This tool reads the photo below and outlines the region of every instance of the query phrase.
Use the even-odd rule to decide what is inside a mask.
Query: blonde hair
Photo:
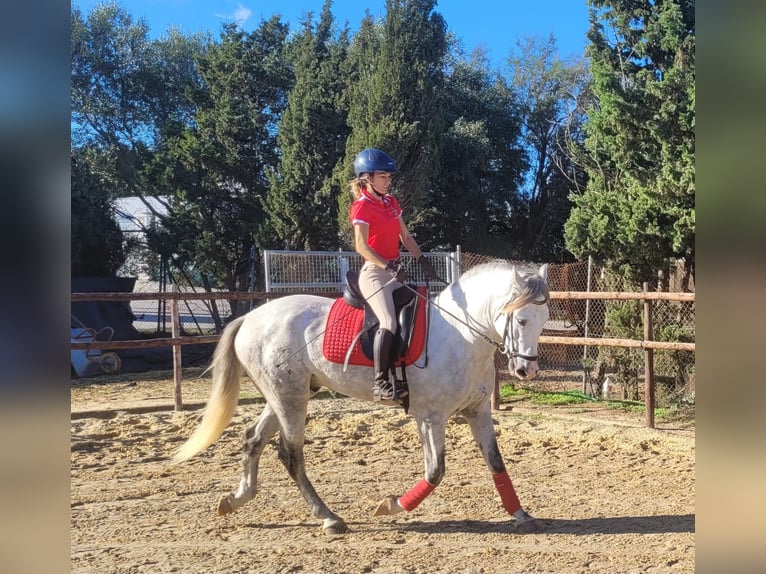
[[[366,187],[367,181],[366,175],[364,173],[363,175],[352,180],[349,184],[349,191],[353,194],[354,199],[358,199],[363,191]]]

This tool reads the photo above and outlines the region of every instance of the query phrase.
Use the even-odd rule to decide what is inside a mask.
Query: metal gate
[[[339,292],[345,288],[347,271],[360,269],[363,263],[362,257],[354,251],[295,251],[265,250],[264,255],[264,266],[265,288],[266,292],[297,292],[306,293]],[[441,278],[450,283],[461,274],[460,251],[459,245],[455,252],[435,252],[425,253]],[[411,282],[421,285],[425,285],[425,278],[419,265],[413,256],[405,252],[400,255]],[[444,289],[444,284],[438,283],[431,286],[434,293]]]

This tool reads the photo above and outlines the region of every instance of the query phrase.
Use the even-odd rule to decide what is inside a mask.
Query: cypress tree
[[[349,120],[351,131],[346,147],[345,161],[335,172],[334,187],[339,193],[339,220],[341,235],[347,246],[352,244],[347,210],[351,200],[350,194],[340,192],[353,176],[352,163],[355,154],[367,147],[376,147],[386,150],[397,162],[400,173],[394,180],[392,191],[402,205],[408,224],[415,225],[427,201],[427,194],[437,168],[443,122],[438,98],[443,84],[443,67],[447,48],[446,24],[442,16],[434,10],[436,0],[387,0],[385,20],[376,24],[368,14],[354,40],[351,58],[353,84],[349,92],[350,101]]]
[[[281,154],[279,170],[271,173],[267,207],[269,218],[269,230],[273,232],[273,239],[268,239],[269,233],[264,233],[263,243],[289,249],[329,249],[337,247],[337,200],[322,192],[336,165],[343,156],[349,129],[346,123],[347,114],[345,65],[349,43],[347,27],[337,38],[333,36],[333,18],[330,10],[332,1],[326,0],[316,29],[310,14],[304,22],[302,31],[293,40],[290,47],[295,77],[295,84],[289,95],[286,109],[279,123],[277,141]]]
[[[693,0],[658,0],[640,3],[626,0],[589,0],[590,24],[587,54],[590,58],[596,104],[589,112],[586,131],[584,167],[590,178],[585,193],[574,198],[575,206],[565,227],[566,247],[580,259],[592,254],[635,280],[654,282],[670,258],[683,258],[688,276],[694,274],[695,202],[694,154],[695,144],[695,24]]]

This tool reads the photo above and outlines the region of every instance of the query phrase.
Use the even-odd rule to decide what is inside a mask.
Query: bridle
[[[515,311],[506,314],[506,321],[501,345],[491,341],[498,349],[498,350],[510,360],[517,358],[523,359],[529,361],[538,361],[538,355],[525,355],[518,352],[516,339],[511,334],[510,337],[511,349],[509,350],[506,342],[509,337],[509,332]],[[548,301],[547,297],[541,301],[534,301],[533,304],[538,305],[545,305]]]
[[[496,342],[493,338],[479,330],[460,318],[433,302],[430,297],[426,297],[405,283],[405,286],[417,296],[425,300],[428,305],[432,305],[462,324],[470,330],[481,337],[487,342],[496,347],[498,351],[510,360],[517,358],[523,359],[529,361],[538,361],[538,355],[524,355],[518,352],[517,347],[517,343],[511,334],[510,339],[511,345],[511,349],[509,350],[506,342],[509,337],[510,325],[514,314],[514,310],[506,314],[506,322],[501,343]],[[543,305],[548,303],[549,298],[547,296],[541,301],[533,301],[532,303],[536,305]],[[426,365],[427,363],[427,346],[426,344]],[[429,314],[427,311],[426,315],[428,318]]]

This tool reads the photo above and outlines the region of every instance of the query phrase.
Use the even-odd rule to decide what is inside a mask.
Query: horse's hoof
[[[403,511],[403,509],[399,504],[398,497],[394,496],[388,496],[380,502],[373,516],[390,515],[396,514]]]
[[[324,534],[329,535],[337,535],[344,534],[348,532],[348,527],[344,521],[340,519],[326,519],[323,526],[323,530]]]
[[[217,516],[224,516],[230,514],[234,511],[229,500],[228,496],[224,497],[219,501],[217,509]]]
[[[543,526],[541,522],[534,518],[531,517],[527,519],[522,521],[517,521],[516,527],[516,531],[522,534],[527,534],[538,533],[543,531]]]

